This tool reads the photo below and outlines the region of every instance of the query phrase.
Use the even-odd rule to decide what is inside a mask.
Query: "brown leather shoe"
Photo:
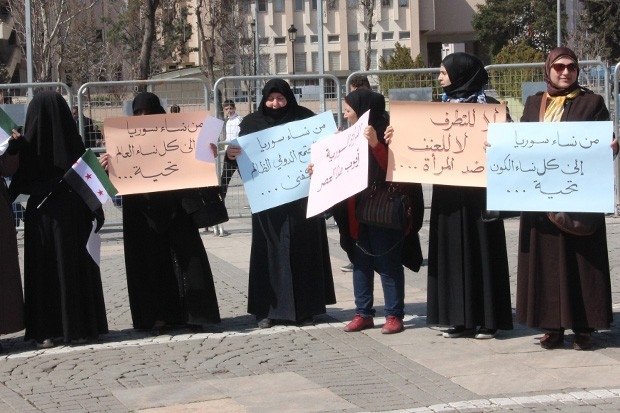
[[[576,350],[588,350],[592,348],[591,334],[587,333],[575,333],[574,338],[573,344],[573,348]]]
[[[359,314],[356,314],[351,322],[347,324],[344,329],[345,332],[357,332],[366,329],[374,327],[374,321],[372,317],[363,317]]]
[[[394,316],[386,316],[386,322],[382,328],[381,331],[382,334],[393,334],[398,333],[403,331],[404,329],[403,321],[401,319]]]
[[[564,332],[560,332],[552,331],[554,332],[549,332],[544,335],[540,340],[540,344],[542,348],[547,349],[553,349],[558,347],[563,344],[564,336]]]

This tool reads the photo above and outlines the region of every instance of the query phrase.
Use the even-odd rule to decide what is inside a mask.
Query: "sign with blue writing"
[[[612,142],[613,130],[612,121],[599,122],[536,122],[489,124],[488,141],[491,146],[487,150],[487,210],[526,211],[614,212],[614,187]]]
[[[323,138],[334,134],[337,129],[331,110],[307,119],[291,122],[240,137],[231,143],[242,147],[242,154],[236,158],[252,212],[255,213],[306,197],[309,193],[309,176],[307,169],[310,162],[310,153],[311,145]]]

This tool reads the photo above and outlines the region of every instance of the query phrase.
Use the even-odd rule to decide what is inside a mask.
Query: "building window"
[[[295,11],[303,11],[304,9],[304,0],[295,0]]]
[[[394,38],[394,32],[382,32],[382,40],[393,40]]]
[[[258,74],[261,75],[266,75],[271,73],[271,70],[270,65],[271,59],[269,54],[260,54],[260,58],[258,70]]]
[[[299,36],[299,34],[296,38],[295,43],[302,44],[304,44],[306,41],[306,36]]]
[[[327,38],[328,42],[339,42],[339,35],[328,35]]]
[[[269,38],[267,37],[261,37],[263,38],[259,38],[259,45],[264,46],[270,45],[269,44]]]
[[[371,41],[376,41],[376,39],[377,33],[375,32],[374,31],[371,35]],[[368,33],[364,33],[364,40],[365,42],[368,38]]]
[[[273,2],[273,6],[274,12],[284,12],[284,8],[285,8],[284,4],[284,0],[274,0]]]
[[[275,54],[275,70],[277,74],[287,73],[287,59],[288,55],[286,54]]]
[[[377,50],[375,49],[376,50],[371,50],[370,57],[370,65],[369,70],[374,70],[378,69],[378,63],[377,54]]]
[[[360,70],[361,66],[360,55],[360,51],[358,50],[354,50],[356,51],[350,51],[348,52],[349,64],[349,70],[353,71],[357,71]]]
[[[306,54],[304,53],[295,53],[295,73],[303,73],[307,72],[306,59]]]
[[[399,0],[399,6],[402,7],[408,7],[409,5],[409,0]]]
[[[348,41],[351,42],[358,42],[359,40],[359,33],[355,33],[357,34],[348,34]]]
[[[359,6],[359,0],[347,0],[347,8],[352,9],[357,9]]]
[[[258,0],[258,11],[261,12],[267,12],[267,0]]]
[[[393,55],[394,53],[394,49],[383,49],[382,54],[383,60],[386,62],[388,62]]]
[[[275,45],[279,45],[286,44],[287,38],[285,37],[274,37],[274,43]]]
[[[399,34],[399,39],[410,39],[410,31],[400,31]]]
[[[312,10],[316,10],[317,8],[317,0],[312,0]]]
[[[311,60],[312,70],[313,72],[317,72],[319,71],[318,52],[312,52],[311,55]]]
[[[390,6],[391,4],[391,0],[381,0],[382,6]]]
[[[318,43],[318,35],[310,35],[310,43],[316,43],[314,44]]]
[[[341,66],[341,55],[339,51],[335,51],[333,52],[328,52],[328,70],[332,71],[336,71],[340,70]]]

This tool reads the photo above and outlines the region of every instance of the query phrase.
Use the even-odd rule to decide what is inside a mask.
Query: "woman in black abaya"
[[[302,199],[252,214],[252,240],[249,275],[248,312],[256,316],[259,328],[267,328],[279,321],[301,323],[312,323],[313,316],[325,313],[327,304],[336,303],[326,231],[325,221],[322,216],[306,218],[307,198]],[[259,110],[245,117],[240,125],[240,136],[255,132],[286,123],[311,117],[313,113],[306,108],[299,106],[288,83],[281,79],[272,79],[265,84]],[[230,145],[227,150],[227,154],[230,159],[235,159],[240,152],[240,147]]]
[[[24,278],[26,339],[34,339],[40,348],[52,347],[59,336],[66,343],[78,343],[93,339],[108,331],[101,279],[99,268],[85,249],[92,227],[93,215],[84,201],[66,185],[59,183],[64,174],[85,151],[69,107],[64,98],[56,92],[39,92],[28,105],[23,137],[20,141],[18,170],[13,177],[10,188],[12,195],[30,194],[25,212],[24,255]],[[40,205],[51,191],[50,196]]]
[[[513,329],[507,254],[504,225],[502,219],[487,223],[481,219],[486,207],[486,188],[439,185],[433,185],[429,234],[427,310],[427,323],[452,326],[442,334],[447,338],[470,336],[480,339],[493,338],[498,330]],[[440,68],[439,81],[444,90],[443,101],[457,103],[500,103],[484,94],[484,87],[488,81],[488,75],[481,61],[474,56],[464,53],[454,53],[445,57]]]
[[[206,252],[198,230],[193,224],[191,217],[182,207],[181,200],[193,190],[176,190],[123,196],[123,225],[126,272],[130,305],[134,329],[152,329],[156,333],[173,326],[185,324],[197,328],[221,321],[212,273]],[[166,113],[155,94],[143,91],[134,98],[132,106],[134,116]]]

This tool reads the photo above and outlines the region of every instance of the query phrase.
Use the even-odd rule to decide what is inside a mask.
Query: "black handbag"
[[[228,221],[229,219],[222,192],[220,185],[194,189],[182,198],[181,203],[182,207],[191,217],[195,227],[200,228],[204,228],[217,225]]]
[[[601,224],[600,213],[552,212],[548,212],[547,215],[550,221],[558,228],[562,231],[569,234],[579,236],[588,236],[594,234]]]
[[[412,211],[408,195],[400,190],[398,184],[385,182],[387,183],[373,185],[367,188],[358,196],[356,208],[356,217],[359,223],[374,226],[405,231],[411,223]]]

